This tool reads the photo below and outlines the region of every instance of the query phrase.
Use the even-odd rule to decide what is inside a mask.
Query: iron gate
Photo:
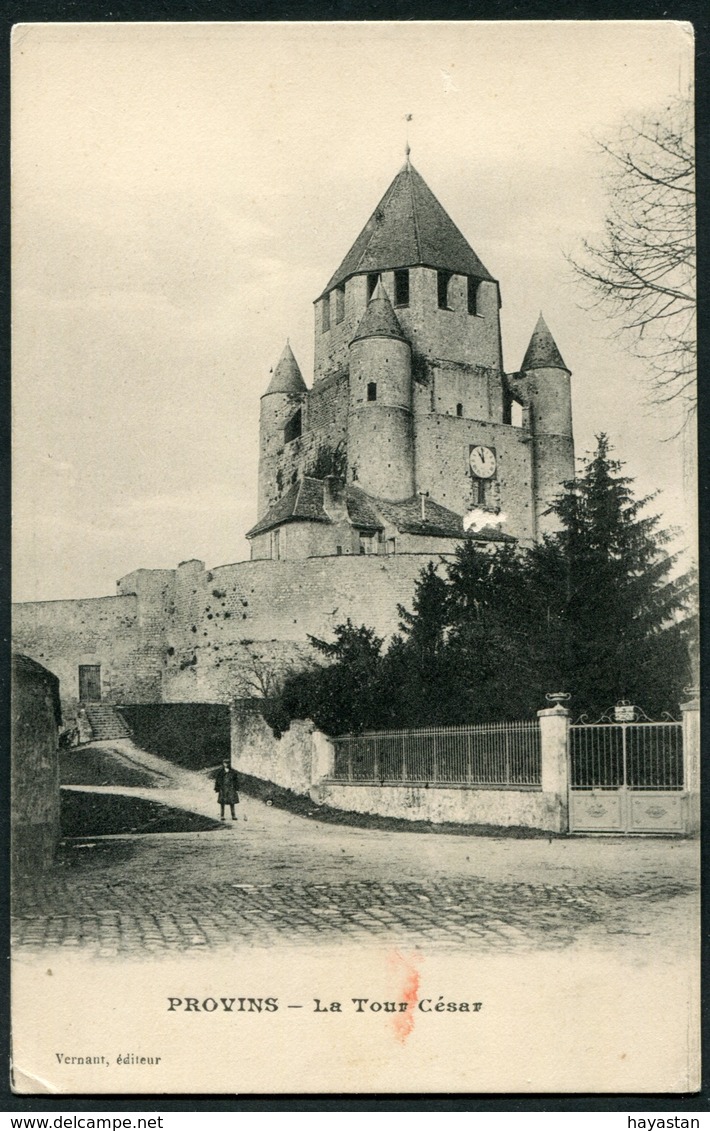
[[[640,709],[628,704],[619,704],[592,724],[580,721],[570,727],[569,819],[571,832],[642,833],[684,833],[687,803],[684,789],[682,724],[673,720],[655,722],[648,720]]]

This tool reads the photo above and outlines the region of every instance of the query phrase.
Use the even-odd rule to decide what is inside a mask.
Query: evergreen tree
[[[692,576],[676,574],[677,555],[667,551],[672,533],[660,528],[659,516],[645,513],[654,496],[636,499],[620,462],[611,457],[608,438],[601,434],[596,451],[553,504],[561,528],[527,553],[504,548],[491,554],[469,539],[461,543],[445,572],[431,562],[421,573],[410,610],[398,605],[401,632],[382,656],[383,641],[367,626],[338,625],[333,643],[309,638],[330,664],[289,679],[280,702],[287,717],[310,717],[325,732],[336,734],[370,729],[462,724],[533,717],[548,691],[570,691],[574,713],[597,716],[622,698],[631,700],[653,717],[676,710],[684,689],[692,680],[689,659],[694,628]]]
[[[285,682],[281,698],[281,706],[289,718],[311,718],[318,728],[329,734],[356,733],[386,721],[387,711],[381,696],[381,675],[382,661],[380,655],[383,641],[372,629],[365,626],[355,627],[349,619],[334,629],[335,639],[332,643],[310,636],[309,640],[315,649],[332,662],[328,665],[312,669],[293,676]]]
[[[676,709],[684,686],[690,678],[687,650],[683,639],[682,620],[687,605],[689,577],[673,575],[679,555],[666,551],[673,534],[660,528],[659,515],[644,514],[655,495],[635,499],[631,480],[622,474],[622,463],[612,458],[607,435],[599,435],[596,452],[585,463],[581,476],[570,482],[552,506],[562,528],[529,553],[530,592],[556,606],[548,626],[547,671],[558,686],[573,693],[575,709],[598,714],[621,698],[629,698],[651,714]]]

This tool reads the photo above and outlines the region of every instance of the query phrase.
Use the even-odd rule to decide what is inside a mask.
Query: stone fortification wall
[[[397,602],[410,604],[418,576],[430,557],[428,553],[389,556],[347,555],[302,560],[248,561],[207,570],[198,559],[181,564],[175,571],[138,570],[120,580],[118,596],[74,601],[40,602],[15,606],[15,645],[60,678],[67,723],[75,716],[79,693],[79,665],[101,665],[101,699],[110,703],[210,702],[227,704],[236,696],[263,694],[267,682],[316,659],[307,635],[331,638],[333,627],[350,617],[355,624],[365,623],[386,637],[398,630]]]
[[[437,271],[426,267],[410,268],[410,304],[406,307],[396,307],[396,313],[405,335],[412,345],[414,351],[428,358],[479,365],[496,369],[500,374],[501,356],[498,287],[494,281],[482,281],[479,285],[477,299],[478,314],[468,313],[467,276],[452,275],[448,290],[448,309],[440,309],[438,305]],[[394,294],[394,273],[384,272],[382,277],[384,285],[391,299]]]
[[[409,604],[417,578],[431,556],[426,553],[389,556],[338,556],[297,561],[282,560],[242,562],[209,570],[199,569],[200,563],[189,563],[177,570],[176,593],[185,593],[184,603],[177,599],[167,632],[169,644],[164,666],[163,696],[166,701],[197,701],[230,702],[233,698],[261,692],[261,683],[270,673],[281,674],[316,658],[307,640],[308,634],[331,639],[333,627],[349,618],[356,624],[365,623],[386,637],[398,630],[397,602]],[[181,575],[187,571],[189,577],[183,582]]]
[[[162,660],[164,650],[160,622],[153,617],[150,608],[144,613],[139,609],[139,598],[136,594],[92,599],[26,603],[15,605],[13,613],[13,632],[14,646],[48,668],[60,681],[63,707],[67,723],[74,717],[79,697],[79,665],[100,665],[101,690],[102,700],[115,703],[130,701],[160,701]]]

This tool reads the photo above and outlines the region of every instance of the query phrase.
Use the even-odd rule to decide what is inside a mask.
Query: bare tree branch
[[[587,306],[610,320],[614,337],[620,332],[631,352],[648,363],[648,394],[652,403],[678,402],[690,416],[694,411],[696,399],[695,369],[696,365],[695,313],[696,291],[694,142],[692,104],[686,99],[678,98],[657,114],[624,123],[616,139],[597,142],[608,163],[607,182],[609,204],[602,237],[598,242],[582,241],[580,251],[567,258],[586,288]]]

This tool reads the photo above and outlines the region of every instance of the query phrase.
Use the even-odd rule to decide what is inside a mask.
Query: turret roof
[[[373,337],[390,337],[404,340],[404,335],[399,321],[380,279],[379,279],[377,285],[366,308],[352,341]]]
[[[541,312],[526,351],[521,368],[522,371],[539,368],[560,368],[570,372],[564,362],[556,344],[545,322]]]
[[[323,295],[355,274],[421,265],[488,280],[492,277],[415,168],[407,161],[395,178],[343,261],[328,283]]]
[[[287,342],[275,369],[265,395],[276,393],[285,393],[298,394],[305,393],[307,389],[297,362],[288,342]]]

